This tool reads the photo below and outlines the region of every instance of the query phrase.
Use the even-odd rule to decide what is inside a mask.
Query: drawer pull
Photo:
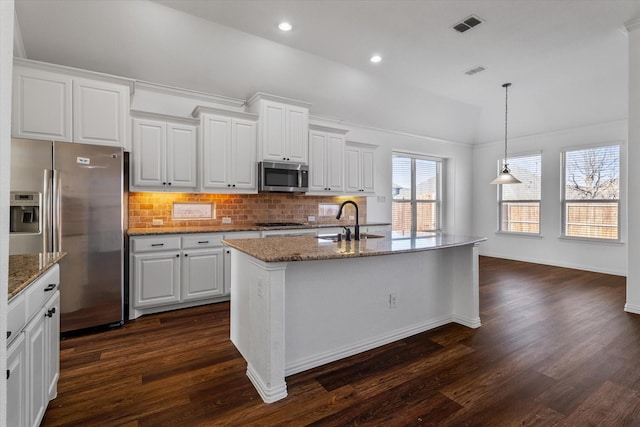
[[[206,244],[210,242],[207,240],[203,241],[198,241],[199,244]]]
[[[6,371],[6,379],[8,380],[10,377],[11,372],[10,371],[8,368]]]
[[[11,331],[7,331],[6,336],[7,340],[12,334],[12,333]]]
[[[164,243],[158,243],[154,244],[151,244],[152,247],[159,247],[164,246]]]
[[[44,292],[47,292],[52,290],[56,288],[56,284],[49,284],[44,290]]]
[[[45,315],[45,316],[50,318],[54,316],[53,315],[56,311],[55,307],[49,310],[48,311]]]

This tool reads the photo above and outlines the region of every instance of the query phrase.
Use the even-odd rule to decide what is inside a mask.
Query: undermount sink
[[[318,239],[327,240],[336,242],[338,241],[337,236],[336,234],[322,234],[317,236]],[[381,235],[366,233],[361,233],[360,235],[360,239],[363,240],[373,238],[382,238],[385,236]],[[344,235],[342,235],[342,239],[344,242],[345,238]]]

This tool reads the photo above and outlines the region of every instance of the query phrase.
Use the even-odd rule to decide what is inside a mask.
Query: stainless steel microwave
[[[308,165],[291,163],[271,162],[266,161],[258,163],[258,192],[308,192]]]

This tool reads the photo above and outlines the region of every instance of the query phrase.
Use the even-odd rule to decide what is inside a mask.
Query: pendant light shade
[[[501,86],[505,88],[505,128],[504,151],[504,165],[500,173],[497,178],[493,180],[490,184],[518,184],[522,182],[514,177],[510,172],[508,167],[507,152],[507,140],[508,106],[508,89],[511,85],[511,83],[506,83]]]

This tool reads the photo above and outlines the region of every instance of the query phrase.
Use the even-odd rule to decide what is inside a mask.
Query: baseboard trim
[[[272,403],[287,397],[287,391],[286,382],[274,387],[270,384],[265,384],[257,374],[251,365],[248,362],[246,374],[254,386],[265,403]]]
[[[640,314],[640,306],[635,305],[627,303],[626,303],[624,307],[624,311],[627,312],[634,314]]]

